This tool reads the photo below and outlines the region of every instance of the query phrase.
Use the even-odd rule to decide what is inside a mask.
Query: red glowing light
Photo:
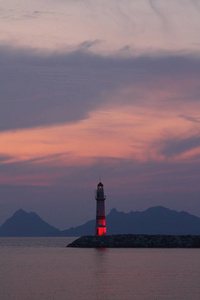
[[[99,236],[106,235],[106,227],[96,227],[95,231],[95,235]]]

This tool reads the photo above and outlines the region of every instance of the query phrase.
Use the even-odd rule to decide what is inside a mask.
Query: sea
[[[110,248],[67,248],[66,246],[76,238],[0,238],[0,300],[67,300],[65,299],[100,300],[106,299],[117,300],[129,299],[160,300],[164,299],[171,300],[195,300],[200,299],[200,249],[178,249]]]

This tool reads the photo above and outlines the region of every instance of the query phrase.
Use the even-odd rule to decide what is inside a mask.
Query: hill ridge
[[[177,235],[200,235],[200,218],[184,211],[179,212],[162,206],[154,206],[142,211],[119,212],[116,208],[113,208],[106,217],[107,231],[108,235],[113,234],[154,234]],[[0,228],[0,236],[11,236],[71,236],[94,235],[95,227],[95,219],[87,221],[87,222],[81,225],[64,230],[60,230],[50,225],[41,218],[34,212],[27,213],[24,209],[18,209],[13,215],[4,222]]]

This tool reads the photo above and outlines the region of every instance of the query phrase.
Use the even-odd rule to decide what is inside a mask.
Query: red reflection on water
[[[98,248],[94,248],[100,251],[104,251],[108,249],[106,248],[100,247],[96,247]]]

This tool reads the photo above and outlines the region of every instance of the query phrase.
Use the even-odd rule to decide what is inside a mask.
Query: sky
[[[146,209],[150,207],[160,205],[180,211],[184,210],[200,217],[200,43],[199,39],[200,25],[200,0],[71,0],[6,0],[0,0],[0,177],[0,225],[19,208],[38,213],[44,220],[60,229],[65,229],[82,224],[88,220],[95,218],[95,204],[94,192],[99,181],[103,181],[106,197],[106,214],[114,207],[118,210],[126,212]]]

